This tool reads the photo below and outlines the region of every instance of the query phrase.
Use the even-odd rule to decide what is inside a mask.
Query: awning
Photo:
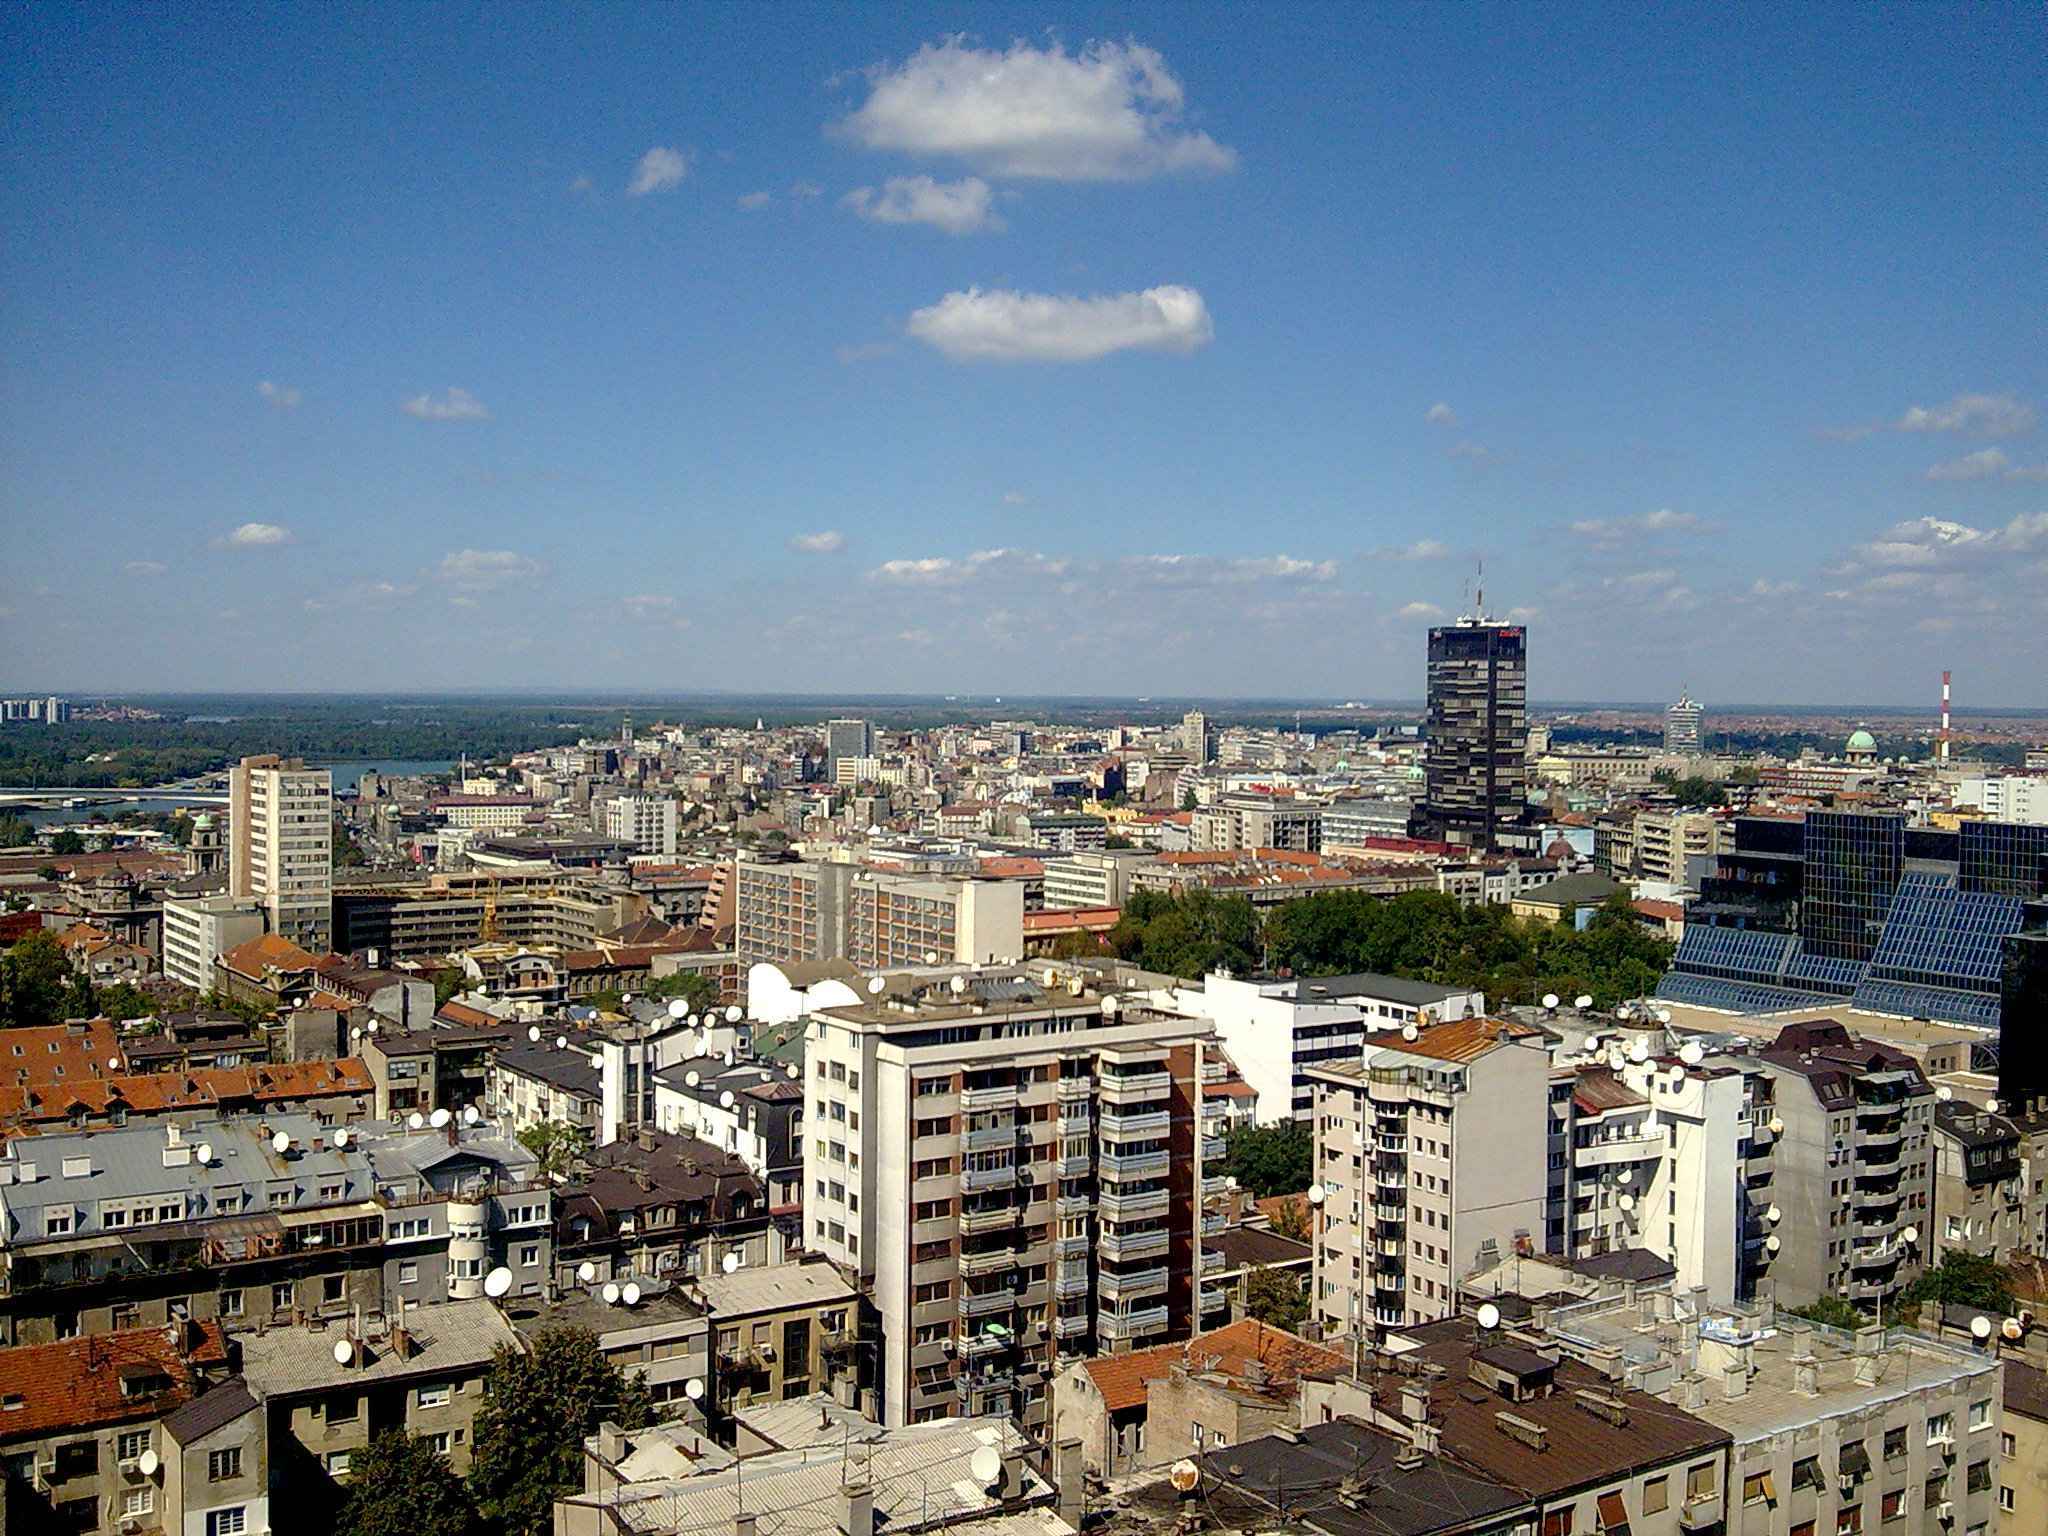
[[[1619,1490],[1600,1493],[1597,1498],[1598,1524],[1600,1531],[1626,1531],[1628,1524],[1627,1510]]]
[[[1842,1444],[1838,1469],[1843,1476],[1859,1478],[1867,1476],[1872,1472],[1872,1462],[1864,1442],[1859,1440]]]

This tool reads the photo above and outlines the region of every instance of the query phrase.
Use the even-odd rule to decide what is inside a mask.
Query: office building
[[[1205,714],[1200,711],[1189,711],[1184,716],[1178,732],[1179,745],[1195,765],[1203,765],[1214,757],[1214,738]]]
[[[1454,1315],[1463,1276],[1513,1253],[1536,1251],[1544,1232],[1549,1055],[1544,1031],[1529,1025],[1477,1017],[1405,1031],[1391,1045],[1368,1045],[1362,1060],[1309,1068],[1315,1091],[1313,1176],[1321,1193],[1312,1236],[1315,1258],[1311,1317],[1326,1337],[1357,1339]]]
[[[678,848],[679,804],[672,796],[620,795],[604,801],[604,831],[611,838],[629,844],[640,854],[673,857]]]
[[[2011,774],[1966,778],[1957,786],[1954,804],[1960,808],[1965,807],[1979,811],[1988,819],[2015,823],[2048,824],[2048,777],[2037,772],[2023,775]]]
[[[873,735],[870,723],[859,719],[835,719],[827,721],[824,728],[826,755],[826,778],[828,782],[838,782],[838,765],[843,761],[867,759],[873,756]]]
[[[1280,796],[1247,793],[1226,795],[1194,810],[1190,827],[1190,850],[1196,852],[1231,852],[1267,849],[1319,853],[1323,844],[1322,805]]]
[[[1703,708],[1682,690],[1680,698],[1668,707],[1665,713],[1663,744],[1665,752],[1675,754],[1698,754],[1703,746]]]
[[[1130,893],[1130,872],[1150,863],[1155,856],[1148,850],[1086,850],[1043,861],[1043,910],[1121,908]]]
[[[240,897],[228,894],[181,896],[167,894],[164,901],[161,967],[164,976],[203,995],[216,988],[216,964],[224,954],[265,934],[270,917],[266,903],[254,896]]]
[[[861,1276],[881,1319],[880,1383],[886,1422],[893,1426],[962,1414],[1014,1417],[1029,1430],[1044,1431],[1047,1384],[1059,1364],[1188,1336],[1196,1328],[1200,1262],[1194,1234],[1222,1221],[1221,1132],[1228,1118],[1230,1073],[1208,1023],[1147,1002],[1151,982],[1109,966],[1026,972],[1001,968],[888,979],[881,993],[811,1012],[806,1048],[805,1244]]]
[[[764,962],[800,962],[845,959],[864,969],[944,963],[983,963],[1012,960],[1023,954],[1024,883],[1016,880],[987,880],[899,874],[852,865],[760,860],[742,856],[737,865],[734,944],[743,969]]]
[[[332,892],[332,777],[327,769],[308,769],[301,760],[260,756],[244,758],[230,770],[229,895],[262,900],[268,914],[269,930],[317,955],[333,949]]]
[[[1524,826],[1527,783],[1526,638],[1521,626],[1498,624],[1482,618],[1465,618],[1452,625],[1431,627],[1428,646],[1425,798],[1419,812],[1424,836],[1489,851],[1507,847],[1527,850],[1534,837]]]

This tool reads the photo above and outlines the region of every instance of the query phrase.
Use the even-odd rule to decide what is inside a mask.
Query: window
[[[1770,1475],[1766,1473],[1744,1475],[1743,1500],[1745,1505],[1761,1503],[1774,1497]]]
[[[1975,1462],[1969,1465],[1966,1480],[1967,1493],[1974,1494],[1990,1491],[1992,1484],[1989,1459]]]
[[[1820,1489],[1823,1481],[1818,1457],[1808,1456],[1795,1461],[1792,1471],[1791,1486],[1795,1491],[1804,1488]]]
[[[1930,1416],[1928,1420],[1928,1443],[1932,1445],[1953,1438],[1953,1425],[1952,1414],[1943,1413]]]
[[[209,1455],[208,1470],[209,1481],[216,1482],[238,1478],[242,1472],[242,1451],[239,1446],[213,1450]]]
[[[122,1490],[121,1515],[124,1519],[148,1515],[154,1513],[154,1489],[151,1485]]]
[[[339,1274],[322,1276],[321,1281],[323,1304],[339,1303],[345,1299],[345,1276]]]
[[[1883,1443],[1883,1456],[1887,1461],[1904,1458],[1907,1454],[1907,1430],[1904,1425],[1888,1428],[1885,1433]]]
[[[207,1516],[207,1536],[245,1536],[247,1528],[245,1506],[234,1506],[210,1511]]]
[[[2016,1452],[2016,1443],[2014,1435],[2008,1432],[2000,1432],[2000,1456],[2007,1459],[2013,1458]]]
[[[1790,1528],[1789,1536],[1816,1536],[1816,1523],[1814,1519],[1808,1519],[1797,1523]]]
[[[117,1437],[117,1459],[122,1462],[131,1462],[137,1460],[150,1446],[151,1433],[147,1430],[123,1431]]]
[[[420,1435],[417,1438],[436,1454],[446,1456],[450,1450],[451,1437],[449,1432],[443,1431]]]
[[[518,1263],[523,1267],[531,1267],[537,1265],[540,1261],[540,1246],[536,1244],[525,1244],[520,1246]]]
[[[2012,1487],[2002,1485],[1999,1490],[1998,1499],[1998,1508],[2004,1512],[2013,1512],[2015,1508],[2015,1493]]]
[[[218,1314],[224,1318],[244,1316],[244,1301],[243,1292],[239,1289],[229,1289],[221,1291],[218,1302]]]
[[[1692,1504],[1712,1499],[1718,1493],[1717,1463],[1708,1461],[1689,1466],[1687,1476],[1687,1503]]]
[[[1902,1518],[1905,1511],[1906,1498],[1904,1488],[1885,1492],[1882,1498],[1880,1516],[1882,1520],[1889,1521]]]
[[[424,1408],[447,1406],[451,1398],[451,1387],[446,1383],[421,1386],[417,1393],[417,1406]]]
[[[353,1422],[359,1414],[359,1399],[352,1395],[336,1395],[327,1399],[325,1406],[325,1419],[329,1425]]]
[[[1992,1421],[1990,1400],[1988,1398],[1970,1403],[1968,1411],[1968,1421],[1969,1429],[1974,1432],[1989,1427]]]
[[[59,1446],[56,1451],[57,1475],[60,1480],[97,1473],[98,1467],[98,1443],[93,1440],[81,1440]]]
[[[1837,1536],[1855,1536],[1863,1530],[1862,1515],[1862,1508],[1860,1504],[1842,1508],[1838,1511],[1836,1526]]]
[[[418,1279],[418,1265],[416,1261],[400,1261],[398,1268],[398,1280],[401,1285],[408,1285],[416,1283]]]
[[[325,1458],[325,1467],[330,1476],[339,1477],[346,1476],[350,1470],[351,1452],[345,1450],[328,1453]]]
[[[295,1290],[292,1282],[281,1282],[272,1284],[272,1310],[277,1311],[287,1311],[295,1306]]]
[[[1659,1476],[1644,1481],[1642,1509],[1646,1516],[1664,1511],[1668,1508],[1669,1496],[1669,1476]]]
[[[1546,1512],[1543,1523],[1542,1536],[1572,1536],[1575,1507],[1567,1506]]]

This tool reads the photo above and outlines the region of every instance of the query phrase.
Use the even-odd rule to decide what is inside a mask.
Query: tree
[[[1197,808],[1198,802],[1194,789],[1188,789],[1183,792],[1180,802],[1180,810],[1185,811],[1192,811]]]
[[[1967,1306],[1995,1313],[2011,1313],[2015,1304],[2010,1274],[1992,1258],[1951,1248],[1945,1253],[1940,1264],[1926,1270],[1906,1288],[1901,1299],[1904,1304],[1931,1302]]]
[[[1258,916],[1247,899],[1196,888],[1174,896],[1146,890],[1132,893],[1108,942],[1118,956],[1142,968],[1193,980],[1217,969],[1244,971],[1257,967],[1260,951]]]
[[[647,1427],[657,1415],[644,1380],[638,1373],[627,1376],[600,1353],[595,1336],[587,1330],[557,1327],[541,1331],[527,1351],[501,1345],[485,1378],[485,1396],[475,1420],[470,1488],[482,1513],[510,1536],[546,1536],[552,1528],[552,1501],[581,1486],[581,1442],[606,1420],[628,1430]]]
[[[1248,1315],[1261,1322],[1290,1332],[1297,1332],[1307,1317],[1309,1306],[1299,1279],[1293,1272],[1270,1267],[1258,1267],[1246,1276],[1246,1310]]]
[[[76,855],[85,853],[87,849],[86,840],[74,829],[67,827],[55,834],[50,845],[50,851],[56,855]]]
[[[449,966],[433,972],[435,991],[435,1006],[437,1010],[463,990],[466,982],[466,975],[460,968]]]
[[[63,1019],[89,1019],[98,1017],[99,1010],[97,993],[88,972],[82,969],[73,969],[65,988],[60,1010]]]
[[[0,960],[0,1019],[10,1026],[44,1025],[61,1021],[73,976],[68,960],[54,936],[41,930],[16,942]]]
[[[0,816],[0,848],[26,847],[35,843],[35,829],[27,820],[11,814]]]
[[[1846,1331],[1854,1331],[1868,1325],[1870,1319],[1850,1302],[1835,1296],[1822,1296],[1804,1306],[1790,1309],[1791,1314],[1822,1325]]]
[[[642,995],[650,999],[663,1000],[681,999],[687,1003],[690,1012],[702,1014],[716,1008],[720,1000],[720,989],[716,980],[702,972],[681,970],[655,979],[646,986]]]
[[[566,1177],[580,1160],[587,1156],[591,1146],[589,1133],[585,1128],[565,1122],[541,1122],[527,1127],[518,1133],[517,1139],[524,1148],[536,1156],[540,1173],[545,1177]]]
[[[1109,850],[1128,850],[1134,848],[1135,844],[1129,837],[1115,833],[1110,833],[1105,835],[1105,848]]]
[[[1289,1196],[1280,1200],[1273,1213],[1272,1228],[1277,1234],[1305,1244],[1311,1240],[1312,1226],[1306,1203],[1299,1197]]]
[[[1224,1171],[1257,1198],[1296,1193],[1307,1188],[1311,1180],[1313,1140],[1307,1124],[1291,1119],[1260,1126],[1242,1126],[1231,1132],[1225,1144]]]
[[[349,1477],[335,1521],[335,1536],[470,1536],[478,1527],[477,1512],[464,1482],[456,1476],[445,1457],[419,1438],[392,1427],[381,1432],[351,1458]]]
[[[135,985],[124,981],[97,990],[97,1015],[119,1022],[152,1016],[159,1012],[158,1002]]]

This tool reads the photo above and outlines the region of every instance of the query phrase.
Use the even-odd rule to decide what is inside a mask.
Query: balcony
[[[1093,1246],[1087,1236],[1071,1236],[1057,1239],[1054,1244],[1054,1253],[1059,1260],[1086,1260]]]
[[[1163,1305],[1124,1314],[1102,1312],[1098,1318],[1100,1336],[1106,1340],[1127,1341],[1143,1338],[1164,1330],[1168,1321],[1168,1309]]]
[[[1105,1111],[1100,1118],[1100,1129],[1103,1136],[1110,1139],[1124,1139],[1162,1136],[1170,1130],[1171,1114],[1165,1110],[1130,1113]]]
[[[1063,1272],[1053,1286],[1053,1293],[1059,1300],[1070,1300],[1087,1295],[1092,1287],[1088,1274],[1084,1270],[1070,1274]]]
[[[1397,1168],[1376,1167],[1374,1177],[1375,1185],[1384,1190],[1405,1190],[1407,1186],[1405,1170]]]
[[[1061,1194],[1055,1202],[1055,1208],[1058,1214],[1066,1217],[1087,1215],[1093,1208],[1094,1204],[1093,1197],[1085,1194]]]
[[[996,1127],[991,1127],[967,1131],[962,1138],[965,1148],[970,1151],[996,1149],[1015,1146],[1018,1136],[1018,1127],[1014,1124]]]
[[[1055,1160],[1053,1165],[1056,1176],[1067,1178],[1086,1177],[1092,1170],[1092,1162],[1086,1154],[1072,1156],[1063,1156]]]
[[[959,1272],[966,1276],[981,1276],[1008,1271],[1016,1267],[1022,1256],[1008,1248],[994,1251],[961,1255],[958,1264]]]
[[[1120,1180],[1127,1180],[1159,1176],[1169,1171],[1172,1165],[1172,1155],[1167,1149],[1157,1149],[1123,1155],[1103,1154],[1097,1160],[1098,1177]]]
[[[1375,1137],[1373,1145],[1378,1152],[1390,1154],[1404,1154],[1408,1149],[1406,1136],[1380,1134]]]
[[[1006,1313],[1013,1309],[1016,1304],[1016,1293],[1005,1287],[987,1291],[965,1293],[959,1299],[959,1312],[962,1317],[977,1318]]]
[[[1898,1116],[1903,1114],[1905,1104],[1903,1099],[1895,1097],[1879,1100],[1875,1099],[1859,1100],[1855,1107],[1855,1113],[1859,1122],[1883,1119],[1888,1116]]]
[[[1068,1338],[1087,1333],[1089,1326],[1089,1318],[1085,1312],[1060,1313],[1053,1321],[1053,1330],[1056,1337]]]
[[[1896,1185],[1888,1189],[1867,1189],[1859,1187],[1854,1191],[1854,1204],[1860,1209],[1881,1209],[1895,1207],[1900,1203],[1902,1192]]]
[[[1398,1298],[1405,1292],[1405,1276],[1397,1272],[1387,1272],[1381,1271],[1375,1273],[1373,1281],[1374,1291],[1382,1295]]]
[[[1205,1197],[1218,1197],[1228,1193],[1231,1186],[1230,1175],[1206,1175],[1201,1182],[1201,1194]]]
[[[975,1234],[1012,1228],[1018,1225],[1021,1218],[1021,1208],[1015,1205],[1004,1205],[998,1207],[965,1211],[959,1219],[959,1230],[964,1234]]]
[[[1119,1076],[1103,1076],[1097,1080],[1097,1096],[1106,1104],[1131,1105],[1165,1098],[1171,1091],[1172,1079],[1170,1073],[1164,1070]]]
[[[1383,1238],[1376,1242],[1376,1251],[1381,1257],[1399,1259],[1405,1251],[1405,1242],[1399,1238]]]
[[[1163,1228],[1127,1233],[1117,1230],[1108,1230],[1103,1233],[1099,1243],[1100,1251],[1105,1258],[1117,1260],[1137,1260],[1164,1255],[1170,1247],[1170,1233]]]
[[[964,1114],[1016,1108],[1018,1101],[1018,1090],[1015,1085],[964,1090],[960,1096],[961,1107]]]
[[[1164,1293],[1167,1285],[1167,1271],[1165,1266],[1156,1266],[1144,1270],[1125,1272],[1103,1270],[1098,1277],[1098,1290],[1105,1299],[1127,1299],[1139,1296]]]
[[[1902,1165],[1900,1155],[1896,1149],[1879,1152],[1871,1156],[1859,1158],[1855,1171],[1857,1177],[1879,1179],[1896,1177],[1901,1171]]]
[[[1574,1148],[1573,1157],[1575,1166],[1583,1168],[1630,1164],[1663,1156],[1668,1146],[1668,1134],[1660,1130],[1646,1135],[1605,1138],[1588,1142]]]
[[[1883,1243],[1870,1247],[1859,1247],[1852,1252],[1851,1268],[1855,1270],[1866,1270],[1888,1268],[1896,1264],[1903,1256],[1903,1246],[1895,1243]]]
[[[961,1378],[961,1384],[967,1393],[975,1397],[980,1397],[999,1392],[1007,1392],[1014,1388],[1016,1380],[1015,1372],[1008,1370],[993,1370],[986,1372],[976,1372]]]
[[[1013,1164],[990,1168],[964,1168],[960,1176],[963,1190],[976,1191],[1013,1188],[1017,1181],[1017,1169]]]
[[[1227,1154],[1227,1143],[1223,1137],[1207,1136],[1202,1139],[1200,1150],[1204,1163],[1220,1162]]]
[[[1088,1076],[1061,1077],[1057,1083],[1057,1098],[1070,1104],[1077,1100],[1084,1102],[1092,1097],[1094,1089],[1094,1079]],[[1062,1109],[1063,1114],[1073,1112],[1067,1109]]]
[[[980,1333],[968,1335],[961,1340],[960,1353],[970,1360],[983,1358],[1009,1350],[1015,1338],[1006,1331],[1001,1333]]]
[[[1402,1204],[1381,1202],[1373,1205],[1373,1214],[1378,1221],[1384,1224],[1405,1225],[1406,1209]]]
[[[1124,1195],[1104,1193],[1098,1201],[1098,1210],[1103,1219],[1120,1223],[1126,1223],[1166,1216],[1170,1208],[1169,1191],[1159,1189]]]

